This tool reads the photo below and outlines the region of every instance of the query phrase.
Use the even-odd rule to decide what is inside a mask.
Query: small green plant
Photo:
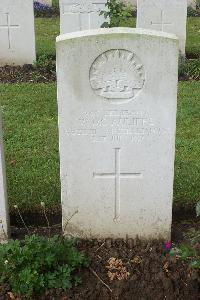
[[[38,56],[36,61],[34,62],[33,67],[32,76],[33,82],[38,82],[43,81],[46,77],[44,76],[47,76],[47,78],[54,78],[56,74],[56,64],[55,57],[46,55],[44,54],[45,55]]]
[[[181,245],[178,247],[172,248],[170,252],[171,257],[172,256],[176,256],[176,257],[181,259],[185,261],[190,261],[190,267],[194,268],[195,269],[199,269],[200,271],[200,256],[199,249],[188,245]]]
[[[175,256],[185,261],[190,261],[190,267],[197,269],[200,271],[200,231],[198,230],[192,229],[185,233],[184,236],[187,240],[188,238],[189,243],[187,244],[183,244],[178,247],[176,247],[172,248],[170,252],[171,256]],[[198,202],[196,206],[196,214],[198,218],[200,215],[200,202]]]
[[[187,12],[187,16],[190,17],[195,17],[199,16],[199,12],[195,9],[191,7],[188,7]]]
[[[45,55],[42,55],[38,57],[36,62],[34,64],[35,67],[39,69],[44,69],[48,72],[51,73],[55,73],[56,71],[56,63],[54,58],[52,57],[50,57],[44,54]]]
[[[109,18],[109,21],[102,23],[104,24],[100,27],[116,27],[128,25],[130,18],[133,18],[134,12],[134,8],[130,5],[125,5],[122,1],[118,0],[108,0],[107,5],[106,3],[107,10],[100,13],[101,15],[103,14],[105,18]]]
[[[35,295],[43,292],[47,288],[61,288],[65,290],[70,288],[80,282],[80,279],[75,275],[75,271],[81,266],[86,267],[89,265],[88,259],[75,248],[75,241],[62,238],[64,237],[56,236],[49,238],[43,237],[36,235],[29,235],[31,236],[26,236],[24,241],[12,240],[5,244],[0,246],[0,284],[7,283],[11,286],[13,292],[18,295],[28,298],[32,298]]]

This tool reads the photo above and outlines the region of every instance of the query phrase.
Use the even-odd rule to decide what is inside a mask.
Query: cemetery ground
[[[7,67],[0,70],[1,85],[2,105],[4,124],[4,137],[6,157],[8,193],[10,208],[12,231],[13,238],[22,239],[27,232],[23,225],[15,205],[17,205],[30,232],[48,236],[49,231],[41,202],[45,204],[45,209],[50,225],[51,235],[61,233],[60,193],[56,94],[55,71],[55,38],[59,33],[59,20],[57,16],[50,18],[36,18],[37,62],[34,67],[26,66],[22,68],[15,68]],[[77,248],[91,259],[90,267],[78,268],[77,272],[83,283],[65,292],[60,288],[48,290],[40,297],[36,295],[36,299],[169,299],[200,299],[200,278],[199,269],[190,268],[191,256],[187,249],[181,252],[186,259],[181,260],[181,254],[174,256],[169,255],[171,245],[156,241],[148,242],[127,240],[105,241],[96,240],[92,241],[78,241]],[[185,243],[195,246],[198,254],[200,222],[199,218],[195,218],[195,207],[200,195],[200,138],[199,134],[200,122],[199,114],[200,108],[199,96],[200,92],[200,40],[199,36],[200,28],[200,18],[189,17],[188,24],[187,45],[186,49],[188,61],[180,71],[180,79],[178,89],[178,104],[175,171],[174,202],[172,237],[173,246]],[[0,299],[21,299],[14,297],[9,285],[0,286]],[[135,27],[135,19],[131,25]],[[129,26],[131,24],[120,24]]]

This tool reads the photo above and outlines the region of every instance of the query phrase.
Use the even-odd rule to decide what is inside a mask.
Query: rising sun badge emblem
[[[105,52],[96,58],[92,65],[90,69],[90,83],[92,88],[96,94],[114,103],[119,102],[129,101],[133,99],[143,87],[145,79],[144,68],[139,59],[133,52],[127,50],[121,49],[113,49]]]

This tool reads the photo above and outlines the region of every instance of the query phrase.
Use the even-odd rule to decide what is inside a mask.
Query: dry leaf
[[[121,259],[117,259],[112,257],[112,258],[109,259],[107,263],[109,264],[106,267],[108,270],[107,274],[110,280],[111,281],[115,280],[113,279],[122,280],[127,280],[130,275],[130,273],[128,272]]]

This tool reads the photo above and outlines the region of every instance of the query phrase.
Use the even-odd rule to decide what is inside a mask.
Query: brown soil
[[[38,18],[48,18],[59,17],[60,15],[60,11],[58,7],[52,7],[47,10],[43,11],[39,11],[35,10],[34,13],[35,17]]]
[[[186,57],[188,60],[191,59],[199,59],[200,57],[200,53],[188,53],[187,52]]]
[[[90,269],[81,269],[78,274],[82,280],[82,284],[70,290],[65,292],[59,289],[46,291],[45,295],[36,297],[35,299],[45,299],[51,300],[55,299],[70,300],[102,300],[149,300],[153,299],[160,300],[166,299],[173,300],[179,299],[184,300],[196,300],[200,299],[200,271],[192,270],[189,266],[189,261],[183,262],[179,259],[170,257],[167,250],[165,250],[164,243],[159,241],[145,242],[130,239],[126,241],[119,240],[114,241],[109,239],[102,241],[103,240],[78,241],[78,248],[92,259]],[[183,221],[174,223],[172,229],[172,240],[174,244],[185,241],[183,233],[192,228],[200,230],[200,222],[195,222]],[[112,257],[121,260],[126,271],[127,279],[121,280],[116,278],[111,282],[107,267],[108,261]],[[0,288],[0,300],[7,299],[17,299],[12,297],[9,285],[5,285]],[[27,232],[24,228],[20,228],[12,227],[12,237],[22,239]],[[29,227],[30,232],[44,235],[48,235],[48,228],[40,227]],[[61,225],[55,225],[51,227],[51,234],[61,234]],[[117,268],[111,271],[117,274]]]
[[[50,70],[50,71],[45,68],[38,68],[31,65],[24,65],[23,67],[17,66],[9,66],[1,67],[0,70],[0,82],[3,83],[20,83],[24,82],[37,83],[42,83],[55,82],[56,78],[56,71],[54,70]]]
[[[157,242],[146,244],[141,244],[141,242],[134,243],[130,240],[127,244],[120,240],[114,242],[108,240],[102,243],[97,241],[81,243],[79,247],[92,258],[91,268],[88,270],[81,271],[82,284],[79,286],[65,293],[61,293],[62,296],[66,296],[66,299],[83,299],[87,300],[100,299],[141,300],[152,299],[167,299],[171,300],[176,299],[195,300],[200,299],[200,277],[197,271],[190,270],[187,265],[176,259],[170,257],[166,254],[162,243]],[[129,275],[127,280],[120,280],[116,279],[112,281],[109,279],[107,266],[108,260],[112,257],[121,259]],[[43,299],[51,299],[51,292],[56,293],[50,290]]]

